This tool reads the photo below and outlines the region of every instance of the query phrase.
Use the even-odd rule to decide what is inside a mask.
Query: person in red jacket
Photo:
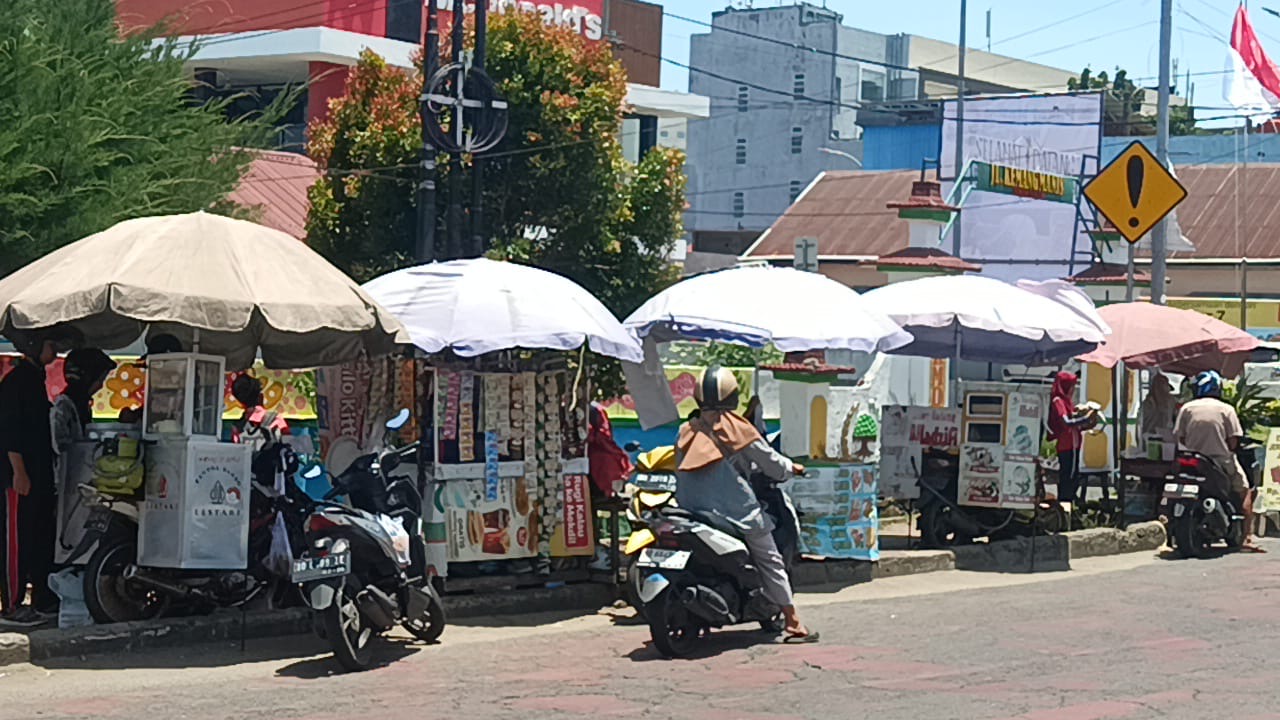
[[[1072,373],[1064,371],[1056,374],[1052,391],[1048,427],[1051,435],[1057,442],[1059,466],[1058,501],[1083,504],[1085,499],[1079,484],[1079,455],[1082,442],[1082,431],[1090,427],[1093,421],[1092,415],[1085,413],[1077,413],[1074,396],[1079,377]]]

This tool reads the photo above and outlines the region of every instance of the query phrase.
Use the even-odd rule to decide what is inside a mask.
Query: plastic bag
[[[58,627],[62,629],[92,625],[93,620],[84,601],[83,568],[67,568],[49,575],[49,586],[60,598],[58,618]]]

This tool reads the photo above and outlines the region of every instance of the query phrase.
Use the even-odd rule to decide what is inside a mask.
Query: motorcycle
[[[81,500],[89,510],[81,539],[68,558],[71,563],[89,553],[84,575],[85,604],[96,623],[113,623],[158,618],[176,603],[196,612],[208,612],[220,607],[239,607],[264,597],[270,606],[290,605],[288,580],[264,564],[271,554],[272,530],[277,512],[282,514],[289,543],[295,554],[303,543],[302,523],[309,500],[295,482],[286,482],[284,494],[274,491],[274,476],[281,471],[290,479],[298,468],[296,456],[287,444],[276,441],[254,457],[247,570],[185,570],[143,567],[136,564],[138,529],[136,498],[105,493],[90,485],[81,486]]]
[[[641,550],[637,563],[646,573],[640,594],[654,645],[664,657],[687,657],[709,629],[757,621],[763,630],[774,633],[781,632],[783,625],[780,608],[765,597],[761,580],[740,533],[732,525],[675,507],[668,507],[649,520],[653,542]]]
[[[641,617],[645,617],[645,603],[641,597],[646,572],[640,560],[639,551],[654,542],[655,538],[649,524],[651,518],[660,517],[666,508],[675,506],[674,496],[677,488],[675,451],[673,446],[663,446],[638,455],[635,473],[630,481],[631,499],[628,509],[628,519],[633,529],[623,551],[627,557],[626,590],[629,602]],[[764,511],[774,522],[773,538],[784,560],[789,577],[799,553],[800,530],[798,513],[781,486],[759,473],[750,479],[751,486]],[[628,451],[639,450],[638,445],[628,444]]]
[[[333,479],[333,486],[306,521],[307,553],[293,564],[292,579],[302,587],[304,599],[313,612],[317,634],[330,642],[337,660],[346,671],[369,669],[373,660],[373,640],[398,624],[423,642],[435,642],[445,630],[445,613],[441,599],[427,574],[425,544],[422,533],[422,496],[411,478],[390,476],[405,460],[416,459],[419,442],[404,447],[358,457],[347,470]],[[386,425],[389,434],[401,428],[409,420],[409,410],[404,410]],[[350,504],[339,504],[333,499],[346,494]]]
[[[1170,507],[1170,533],[1176,553],[1183,558],[1206,558],[1214,555],[1213,546],[1222,541],[1232,550],[1242,546],[1246,533],[1240,500],[1231,492],[1230,469],[1222,467],[1217,461],[1199,453],[1180,450],[1176,456],[1176,472],[1164,486],[1163,502]],[[1253,477],[1256,470],[1257,462],[1254,444],[1244,443],[1236,452],[1247,477]]]

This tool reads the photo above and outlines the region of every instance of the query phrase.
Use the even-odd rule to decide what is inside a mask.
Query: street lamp
[[[863,163],[855,156],[846,152],[826,147],[821,147],[818,151],[828,154],[841,157],[847,159],[852,162],[860,168],[863,168]]]

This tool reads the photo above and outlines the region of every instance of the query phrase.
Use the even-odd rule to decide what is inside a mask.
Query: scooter
[[[1229,549],[1237,549],[1242,545],[1246,534],[1243,515],[1239,506],[1240,499],[1230,492],[1229,469],[1223,467],[1215,460],[1199,453],[1180,450],[1176,456],[1176,472],[1164,486],[1163,502],[1170,506],[1170,533],[1177,554],[1183,558],[1206,558],[1214,555],[1213,545],[1223,541]],[[1253,445],[1242,445],[1236,453],[1248,477],[1252,477],[1257,465]]]
[[[640,595],[645,608],[653,644],[664,657],[687,657],[709,629],[757,621],[767,632],[780,632],[783,627],[780,608],[765,598],[762,583],[742,537],[733,526],[676,507],[668,507],[649,521],[654,543],[641,551],[638,563],[646,573]]]
[[[185,570],[143,567],[136,564],[138,527],[135,499],[106,494],[91,486],[81,486],[81,499],[89,509],[82,538],[67,562],[73,562],[91,551],[84,572],[85,604],[96,623],[114,623],[156,618],[176,604],[201,613],[221,607],[239,607],[264,597],[271,606],[289,605],[288,580],[267,568],[264,562],[271,554],[272,530],[277,511],[282,513],[291,547],[296,554],[302,546],[302,525],[309,500],[296,483],[287,482],[285,494],[274,492],[274,475],[278,471],[291,478],[298,468],[297,459],[289,445],[277,442],[260,451],[253,464],[247,570]]]
[[[443,604],[427,573],[421,514],[423,500],[412,478],[390,476],[405,460],[416,458],[419,442],[404,447],[358,457],[348,469],[333,479],[333,487],[315,508],[306,523],[307,553],[293,564],[292,579],[301,585],[306,604],[313,610],[317,633],[330,642],[340,666],[349,671],[367,670],[373,662],[373,641],[398,623],[422,642],[435,642],[444,631],[446,619]],[[410,417],[407,408],[386,425],[389,433],[403,427]],[[335,503],[334,498],[347,494],[350,504]]]
[[[628,600],[641,617],[645,617],[645,604],[641,597],[645,574],[638,552],[655,541],[652,530],[647,526],[651,518],[660,518],[665,510],[676,505],[674,497],[677,487],[675,449],[670,446],[663,446],[638,455],[635,473],[630,481],[631,501],[628,508],[628,519],[633,529],[624,550],[627,560],[626,589]],[[773,537],[776,545],[783,557],[789,577],[799,553],[800,528],[798,512],[780,485],[762,475],[756,475],[751,478],[752,489],[765,512],[774,522]],[[640,449],[628,443],[629,452]]]

